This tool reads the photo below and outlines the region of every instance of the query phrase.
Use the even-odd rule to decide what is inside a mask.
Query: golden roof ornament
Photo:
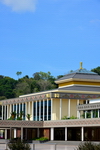
[[[80,62],[80,69],[84,69],[82,68],[83,62]]]

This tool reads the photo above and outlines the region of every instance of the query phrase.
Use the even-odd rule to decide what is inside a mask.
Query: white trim
[[[84,141],[84,127],[82,127],[81,130],[81,141]]]
[[[67,141],[67,127],[65,127],[65,141]]]
[[[54,89],[56,90],[53,90],[41,92],[29,94],[18,96],[20,97],[24,97],[36,95],[44,94],[53,92],[57,92],[58,90],[59,89]]]
[[[77,86],[82,86],[85,87],[83,86],[92,87],[100,87],[100,85],[89,85],[77,84],[69,84],[71,85],[60,86],[59,89],[66,87]]]
[[[54,139],[54,128],[51,128],[51,141],[55,140]]]

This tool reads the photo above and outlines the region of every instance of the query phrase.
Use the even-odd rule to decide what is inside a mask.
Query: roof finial
[[[82,67],[82,64],[84,63],[80,62],[80,69],[84,69]]]

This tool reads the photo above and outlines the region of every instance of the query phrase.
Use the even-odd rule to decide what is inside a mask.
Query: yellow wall
[[[53,99],[53,104],[52,119],[55,120],[60,120],[60,99]],[[70,99],[70,117],[73,116],[77,117],[77,99]],[[62,99],[62,114],[61,118],[65,117],[63,116],[68,116],[68,99]],[[83,104],[84,100],[79,100],[79,103],[82,104]]]
[[[77,104],[77,100],[75,99],[71,99],[70,102],[70,117],[73,116],[77,117],[77,106],[76,108]]]
[[[53,99],[53,105],[52,116],[53,114],[52,119],[55,120],[59,120],[60,107],[60,100],[58,99]]]
[[[62,99],[62,117],[67,116],[68,116],[68,99]]]
[[[60,82],[59,87],[63,86],[72,85],[70,84],[75,84],[88,85],[95,85],[100,86],[100,82],[92,82],[80,81],[69,81],[71,82],[67,82],[61,83]]]

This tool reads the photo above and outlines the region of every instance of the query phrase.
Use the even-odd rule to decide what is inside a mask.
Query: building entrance
[[[54,128],[54,140],[65,140],[65,128]]]
[[[81,128],[77,127],[73,128],[72,127],[68,128],[67,134],[68,132],[67,137],[68,141],[81,141]]]

